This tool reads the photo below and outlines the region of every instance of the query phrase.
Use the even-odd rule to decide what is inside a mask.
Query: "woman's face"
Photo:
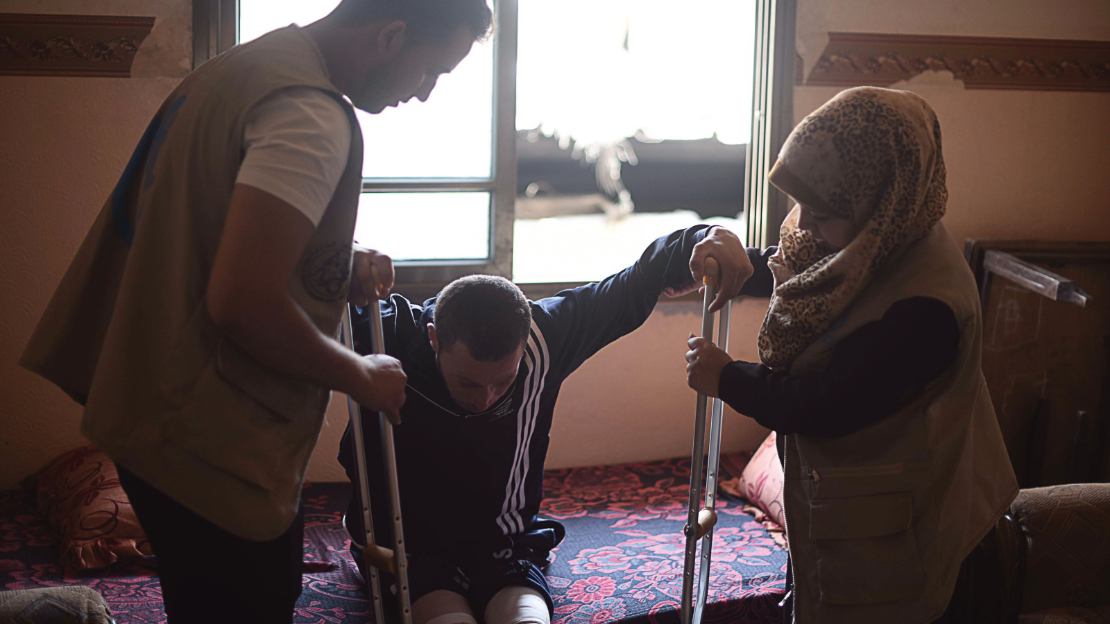
[[[856,232],[850,220],[826,212],[815,210],[799,202],[798,207],[800,211],[798,227],[813,234],[817,238],[823,241],[831,247],[838,251],[844,248],[854,239]]]

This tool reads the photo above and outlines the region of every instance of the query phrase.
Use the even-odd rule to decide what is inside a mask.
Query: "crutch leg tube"
[[[357,492],[362,513],[362,521],[365,529],[363,557],[364,569],[367,573],[376,622],[380,624],[385,623],[379,570],[385,570],[396,577],[398,610],[402,624],[411,624],[412,616],[405,550],[392,425],[382,413],[378,415],[381,430],[382,452],[385,462],[387,485],[389,491],[393,534],[392,548],[381,547],[375,539],[368,483],[367,463],[360,406],[348,395],[348,403],[359,485]],[[384,338],[379,305],[376,300],[369,304],[373,353],[384,354]],[[353,350],[353,337],[349,309],[344,318],[344,343]]]
[[[712,401],[708,466],[705,465],[704,443],[708,397],[699,393],[697,397],[688,507],[688,520],[684,530],[686,540],[680,617],[683,624],[700,624],[708,596],[713,530],[717,521],[715,506],[723,411],[723,404],[718,398]],[[712,338],[714,319],[708,309],[719,288],[720,267],[713,258],[706,258],[701,337]],[[717,346],[727,350],[731,300],[721,309]],[[698,588],[696,601],[694,597],[694,572],[697,562],[697,544],[701,540],[700,566],[698,566]],[[704,476],[704,507],[702,503],[703,472]]]

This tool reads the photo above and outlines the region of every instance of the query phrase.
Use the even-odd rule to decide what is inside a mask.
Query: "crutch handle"
[[[697,540],[702,538],[712,530],[718,519],[717,513],[712,509],[704,508],[699,511],[696,521],[697,533],[693,539]],[[690,537],[690,527],[688,523],[683,529],[683,534]]]
[[[371,277],[374,288],[373,292],[368,294],[372,303],[378,299],[378,289],[381,283],[380,273],[377,266],[372,263],[370,267]]]
[[[699,513],[697,521],[697,539],[700,539],[710,532],[717,522],[718,517],[716,511],[711,509],[703,508]]]
[[[715,288],[719,286],[720,274],[720,266],[716,259],[712,257],[706,257],[704,264],[703,285],[707,286],[711,286]]]
[[[394,551],[375,544],[369,544],[363,552],[363,559],[365,563],[378,569],[386,571],[393,575],[396,575],[394,557]]]

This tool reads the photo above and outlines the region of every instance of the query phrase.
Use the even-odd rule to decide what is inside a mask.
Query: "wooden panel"
[[[995,250],[1013,254],[1027,263],[1075,283],[1086,295],[1083,307],[1052,299],[1030,289],[1026,279],[992,275],[984,291],[983,370],[1014,467],[1024,487],[1079,481],[1101,481],[1110,478],[1107,451],[1110,441],[1110,243],[971,240],[966,249],[980,284],[984,285],[986,251]],[[1076,438],[1078,412],[1088,415]]]
[[[949,71],[969,89],[1051,90],[1068,91],[1110,91],[1110,42],[1095,41],[854,33],[829,33],[828,45],[804,81],[799,72],[799,83],[811,86],[885,86],[911,78],[926,71]]]
[[[48,15],[0,13],[0,75],[129,77],[134,56],[154,26],[155,18],[149,17]]]

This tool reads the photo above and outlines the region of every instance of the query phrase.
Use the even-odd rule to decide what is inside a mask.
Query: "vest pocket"
[[[905,599],[919,595],[924,590],[925,581],[912,524],[913,517],[912,496],[907,493],[876,496],[812,500],[809,511],[809,536],[814,544],[820,601],[829,604],[870,604]]]
[[[318,435],[328,397],[327,391],[280,376],[261,367],[242,350],[217,334],[203,299],[175,337],[166,363],[156,376],[160,389],[176,408],[166,439],[192,455],[244,481],[269,491],[289,486],[301,477],[308,454]]]
[[[293,422],[262,404],[223,377],[213,360],[201,373],[188,400],[179,408],[169,438],[178,446],[202,460],[240,479],[269,491],[287,488],[300,477],[323,416],[322,408],[316,413],[303,413]]]
[[[220,338],[216,352],[216,367],[221,376],[260,404],[286,420],[295,423],[310,419],[312,414],[326,406],[329,394],[325,389],[269,371],[231,341]]]
[[[161,392],[176,406],[183,404],[190,395],[202,372],[210,361],[218,340],[218,335],[207,309],[206,299],[202,298],[182,325],[173,333],[165,358],[155,376],[155,381]]]

